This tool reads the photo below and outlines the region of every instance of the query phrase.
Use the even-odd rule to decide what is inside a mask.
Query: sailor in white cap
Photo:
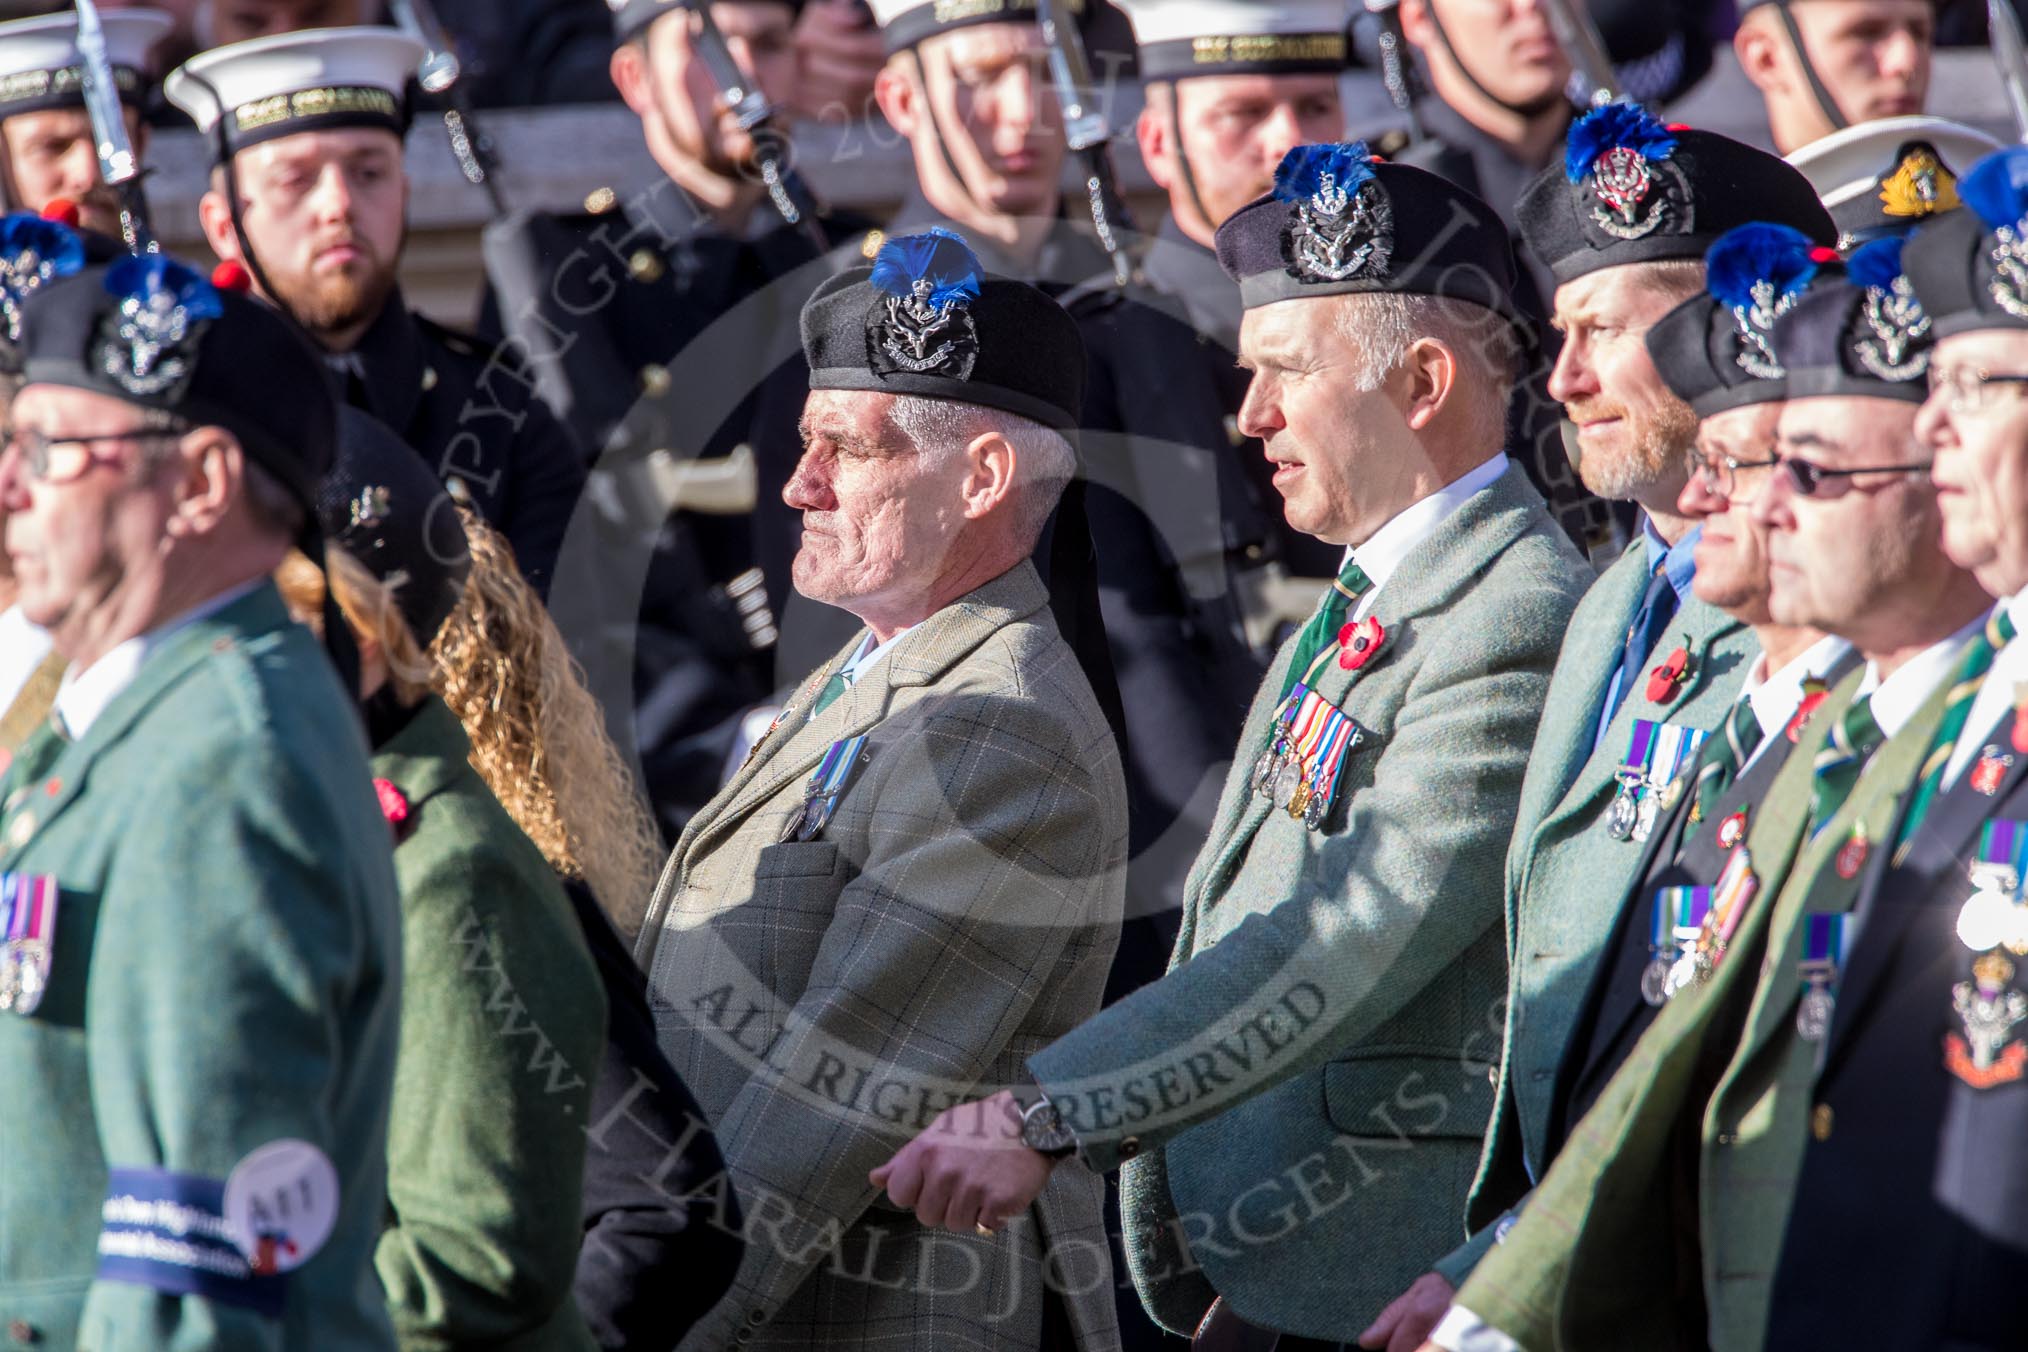
[[[1740,0],[1734,47],[1740,66],[1765,99],[1772,146],[1784,156],[1822,137],[1871,120],[1911,116],[1923,112],[1929,87],[1938,0]]]
[[[1227,319],[1235,334],[1240,310],[1237,290],[1218,268],[1211,244],[1216,230],[1234,211],[1271,190],[1275,169],[1294,145],[1339,141],[1346,130],[1338,80],[1348,61],[1347,31],[1353,6],[1346,0],[1298,0],[1269,6],[1246,0],[1114,0],[1133,25],[1147,100],[1137,128],[1142,156],[1158,186],[1167,191],[1170,209],[1157,237],[1165,244],[1189,245],[1229,300]]]
[[[0,177],[9,208],[41,213],[50,208],[58,219],[111,239],[120,235],[120,204],[116,193],[103,182],[92,127],[86,110],[76,14],[64,12],[0,24],[0,142],[4,142],[5,172]],[[108,9],[101,17],[109,60],[135,152],[144,156],[148,133],[140,112],[152,83],[150,49],[174,26],[171,16],[151,9]]]
[[[1935,116],[1915,115],[1867,121],[1823,137],[1785,156],[1789,163],[1804,174],[1840,229],[1839,248],[1846,252],[1872,240],[1890,235],[1904,235],[1929,219],[1960,206],[1956,185],[1959,174],[2001,146],[1992,136],[1974,127]]]
[[[404,437],[446,481],[460,481],[475,508],[508,537],[530,582],[545,589],[585,474],[576,444],[535,393],[522,364],[482,342],[413,314],[403,304],[396,278],[406,236],[409,189],[402,142],[411,117],[406,86],[424,54],[424,45],[392,27],[354,27],[281,34],[203,52],[169,75],[163,90],[215,143],[213,185],[199,206],[207,241],[221,259],[245,265],[258,292],[286,309],[322,348],[350,403],[374,415]]]

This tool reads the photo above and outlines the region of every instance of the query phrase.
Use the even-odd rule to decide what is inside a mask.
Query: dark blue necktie
[[[1661,640],[1664,632],[1679,608],[1679,598],[1666,573],[1666,566],[1658,566],[1650,582],[1642,603],[1628,631],[1620,662],[1618,678],[1600,728],[1609,725],[1643,675],[1650,655]]]

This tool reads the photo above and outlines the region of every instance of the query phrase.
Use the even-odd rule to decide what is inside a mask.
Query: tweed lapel
[[[1551,707],[1545,711],[1544,736],[1539,737],[1530,759],[1540,765],[1536,803],[1523,805],[1523,821],[1545,822],[1592,755],[1597,723],[1625,637],[1624,628],[1638,607],[1648,581],[1643,546],[1637,541],[1593,587],[1598,601],[1591,624],[1567,634],[1561,658],[1575,659],[1569,684],[1552,692]]]
[[[219,650],[267,634],[291,622],[283,602],[271,582],[264,582],[217,613],[186,625],[167,637],[142,663],[132,682],[113,699],[80,740],[68,743],[52,765],[38,792],[35,785],[17,785],[0,812],[0,868],[17,856],[82,793],[95,760],[122,741],[136,722],[195,667]]]
[[[1940,726],[1950,687],[1944,681],[1903,729],[1875,753],[1847,802],[1824,828],[1803,844],[1777,899],[1767,951],[1766,977],[1761,984],[1735,1066],[1742,1066],[1759,1056],[1785,1025],[1792,1024],[1792,1010],[1801,991],[1797,971],[1809,915],[1851,912],[1866,873],[1843,878],[1835,862],[1859,830],[1871,842],[1869,862],[1876,865],[1889,850],[1902,801]],[[1839,702],[1841,716],[1850,699]]]
[[[930,685],[1004,627],[1033,615],[1047,606],[1048,596],[1031,563],[1025,561],[1012,570],[921,622],[898,642],[895,649],[821,713],[777,729],[780,744],[751,761],[684,836],[683,853],[702,850],[721,835],[737,828],[751,813],[815,769],[831,745],[869,731],[887,716],[898,691]],[[806,682],[791,702],[795,712],[808,707],[831,675],[859,644],[857,637]]]
[[[1649,700],[1645,688],[1631,692],[1607,728],[1606,734],[1586,756],[1573,782],[1541,823],[1544,830],[1553,829],[1573,817],[1588,815],[1615,784],[1615,774],[1624,759],[1636,719],[1666,722],[1678,720],[1682,710],[1698,700],[1716,682],[1740,679],[1733,669],[1720,670],[1710,656],[1716,645],[1743,629],[1742,623],[1694,597],[1685,602],[1662,642],[1661,652],[1683,647],[1689,656],[1688,674],[1671,699],[1660,703]],[[1611,676],[1610,670],[1599,686],[1599,699],[1589,707],[1595,719]]]
[[[1903,933],[1939,889],[1963,885],[1979,828],[2010,803],[2028,779],[2028,756],[2016,755],[1990,795],[1971,787],[1970,766],[1949,791],[1939,796],[1911,842],[1907,859],[1896,868],[1884,849],[1865,879],[1858,906],[1867,915],[1841,985],[1826,1061],[1827,1076],[1851,1045],[1850,1031],[1863,1022],[1886,974],[1892,969]],[[2010,714],[1993,734],[2006,745],[2017,718]]]
[[[1384,666],[1405,640],[1414,621],[1443,607],[1478,576],[1486,562],[1514,543],[1528,528],[1531,511],[1539,506],[1518,467],[1511,464],[1501,477],[1463,503],[1408,552],[1376,596],[1371,613],[1388,635],[1378,655],[1357,670],[1347,670],[1336,659],[1326,663],[1313,686],[1321,696],[1366,727],[1358,687],[1363,678]],[[1295,645],[1294,637],[1283,645],[1248,718],[1247,733],[1253,740],[1240,745],[1234,771],[1246,770],[1248,780],[1229,779],[1219,822],[1225,833],[1214,832],[1213,863],[1200,880],[1200,898],[1221,888],[1274,806],[1251,788],[1250,768],[1266,746]],[[1374,756],[1382,750],[1370,737],[1349,755]]]

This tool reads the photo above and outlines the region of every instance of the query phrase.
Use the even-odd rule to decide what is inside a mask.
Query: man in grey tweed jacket
[[[1037,289],[984,275],[955,235],[890,240],[874,267],[850,270],[820,287],[802,316],[813,387],[804,414],[805,455],[784,496],[806,521],[794,579],[805,595],[855,612],[868,628],[805,683],[733,781],[687,825],[653,899],[641,946],[661,1045],[714,1122],[747,1223],[747,1252],[733,1289],[680,1344],[684,1348],[1108,1349],[1119,1344],[1098,1176],[1065,1169],[1034,1204],[991,1234],[940,1235],[878,1201],[868,1173],[939,1112],[1017,1080],[1026,1057],[1097,1011],[1124,904],[1126,812],[1118,750],[1086,677],[1056,628],[1030,554],[1074,462],[1061,428],[1073,426],[1085,361],[1074,322]]]
[[[1292,526],[1350,550],[1338,586],[1310,627],[1284,647],[1250,710],[1212,833],[1187,880],[1183,926],[1170,973],[1028,1059],[1041,1094],[1094,1168],[1122,1167],[1129,1260],[1145,1304],[1168,1329],[1189,1333],[1207,1318],[1331,1342],[1356,1338],[1391,1295],[1451,1245],[1488,1112],[1505,965],[1498,885],[1526,761],[1562,633],[1589,574],[1520,472],[1497,448],[1514,367],[1504,346],[1512,263],[1498,216],[1479,199],[1413,167],[1371,163],[1364,145],[1298,148],[1283,165],[1279,192],[1240,211],[1219,232],[1220,260],[1239,281],[1247,308],[1240,347],[1254,374],[1241,425],[1265,441]],[[1013,1214],[1048,1164],[1026,1150],[983,1150],[954,1114],[882,1171],[892,1196],[934,1224]],[[1292,797],[1272,745],[1284,709],[1299,745],[1313,720],[1342,714],[1357,730],[1338,767]],[[1328,741],[1299,762],[1306,775],[1332,755]]]

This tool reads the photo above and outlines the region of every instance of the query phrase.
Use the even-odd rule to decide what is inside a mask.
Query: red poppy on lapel
[[[1811,718],[1820,706],[1828,699],[1830,691],[1817,682],[1808,680],[1804,687],[1804,693],[1796,711],[1786,728],[1785,734],[1790,743],[1798,743]]]
[[[1690,666],[1690,658],[1686,648],[1679,647],[1672,651],[1664,663],[1651,670],[1646,695],[1650,703],[1665,704],[1674,700],[1687,680]]]
[[[1339,666],[1348,671],[1358,671],[1370,662],[1380,651],[1386,640],[1386,630],[1376,619],[1370,617],[1366,620],[1345,625],[1339,632]]]
[[[1988,746],[1983,752],[1971,772],[1969,779],[1971,788],[1982,796],[1991,797],[1997,794],[2014,762],[2014,756],[2001,754],[1997,747]]]
[[[397,841],[404,839],[413,828],[410,822],[411,809],[407,798],[397,786],[387,779],[375,778],[373,782],[380,808]]]

